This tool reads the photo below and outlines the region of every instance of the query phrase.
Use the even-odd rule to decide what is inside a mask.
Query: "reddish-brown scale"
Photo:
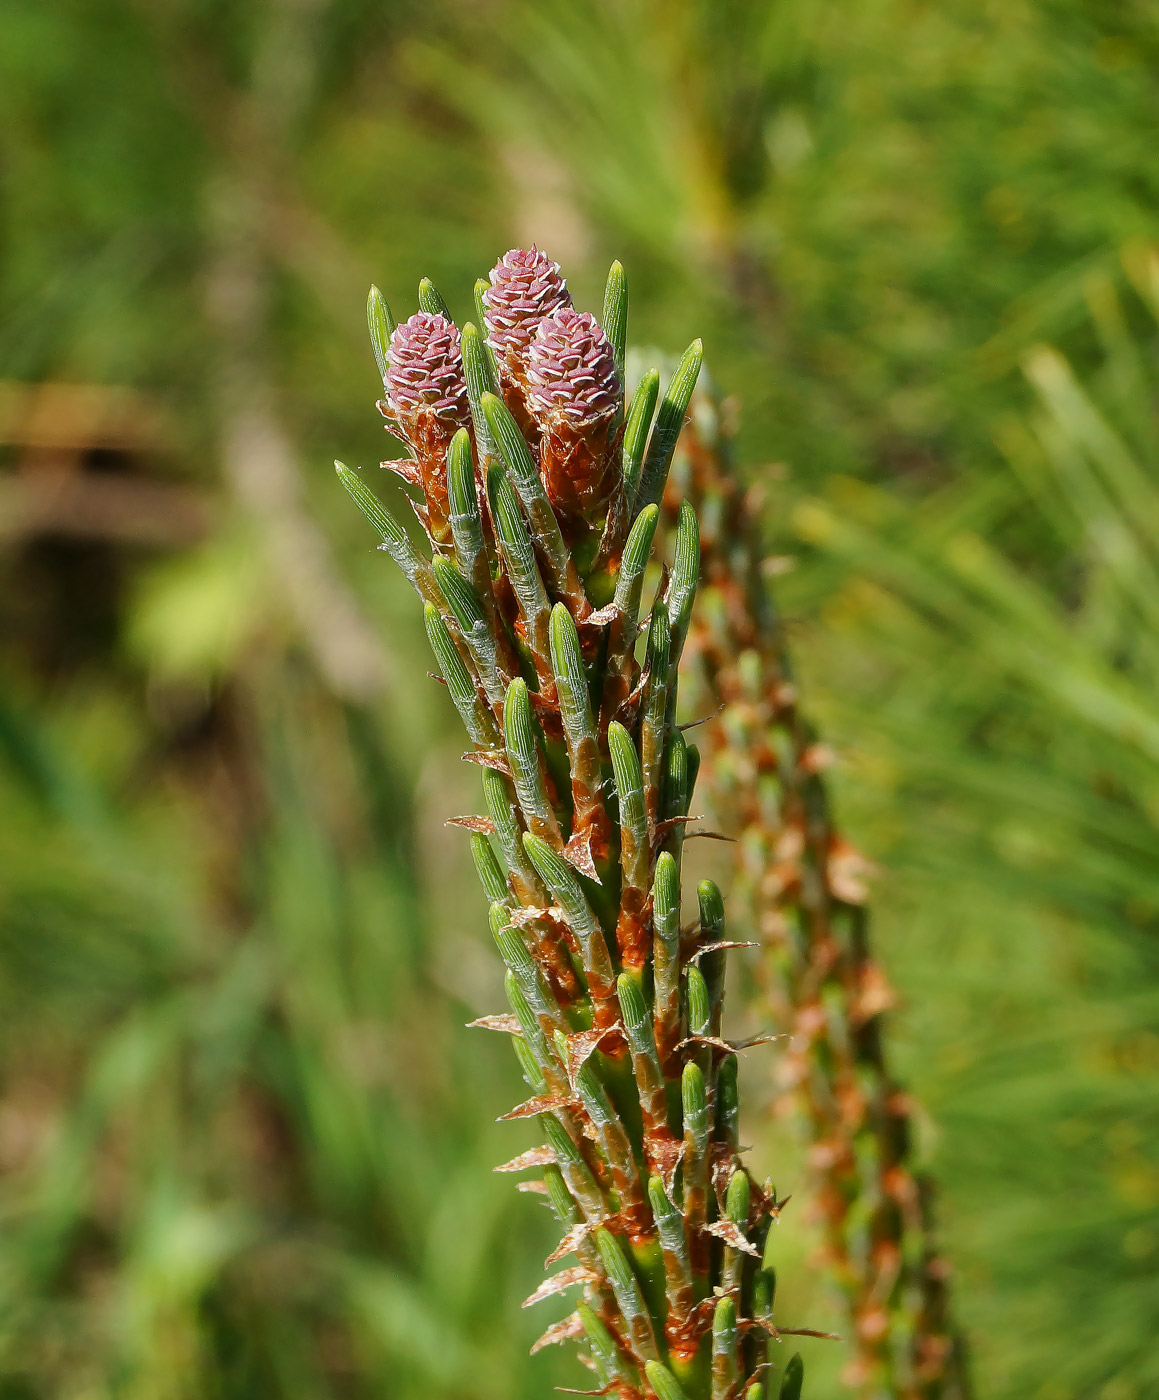
[[[651,952],[652,938],[651,920],[652,912],[651,895],[642,890],[628,887],[623,890],[616,929],[616,941],[623,970],[638,972],[644,968]]]
[[[560,926],[564,940],[573,957],[578,961],[582,961],[582,951],[577,937],[572,929],[566,922],[562,922]]]
[[[618,1309],[613,1304],[610,1308],[599,1312],[600,1317],[616,1344],[620,1352],[631,1364],[635,1365],[633,1353],[628,1341]],[[616,1382],[612,1393],[622,1400],[644,1400],[643,1392],[625,1382]],[[653,1393],[649,1391],[649,1400],[653,1400]]]
[[[619,1007],[614,978],[608,979],[595,976],[588,969],[587,978],[593,1013],[593,1024],[596,1029],[611,1031],[619,1024]],[[622,1046],[622,1040],[609,1041],[609,1055],[614,1050],[618,1051]]]
[[[513,630],[517,638],[531,655],[536,673],[536,681],[539,687],[538,695],[554,695],[555,684],[549,656],[545,647],[536,647],[534,639],[524,617],[520,611],[513,623]]]
[[[694,1319],[678,1327],[673,1328],[667,1335],[670,1355],[677,1368],[691,1368],[695,1362],[700,1346],[700,1340],[706,1328]]]
[[[548,917],[537,921],[532,927],[534,942],[533,953],[551,988],[561,1006],[569,1006],[581,997],[581,989],[568,951],[569,941],[566,927],[553,918]]]
[[[546,695],[541,692],[531,691],[530,696],[531,702],[544,733],[547,742],[563,744],[564,740],[564,731],[557,697],[555,691],[553,673],[553,685],[550,694]],[[552,797],[558,807],[558,793],[552,783],[551,788]]]
[[[601,1191],[607,1196],[615,1189],[611,1171],[596,1144],[583,1130],[581,1124],[581,1135],[580,1150]]]
[[[630,1141],[619,1119],[615,1119],[601,1128],[594,1129],[609,1166],[612,1188],[619,1201],[618,1221],[633,1244],[641,1244],[652,1238],[652,1217],[647,1203],[643,1196]]]
[[[602,760],[598,740],[594,734],[569,735],[557,709],[556,716],[561,736],[567,743],[571,776],[572,817],[571,832],[565,852],[571,862],[589,878],[598,879],[597,862],[605,862],[610,851],[611,823],[606,808],[603,790]]]
[[[601,800],[591,800],[591,791],[584,784],[573,781],[572,788],[574,817],[572,833],[565,848],[565,853],[570,861],[589,878],[598,878],[598,863],[606,862],[610,849],[611,823]]]
[[[709,1274],[711,1261],[712,1237],[701,1228],[691,1228],[689,1245],[691,1266],[694,1274],[702,1278]],[[706,1197],[697,1186],[686,1191],[684,1205],[686,1218],[691,1220],[702,1214],[706,1207]]]
[[[445,457],[451,439],[460,428],[470,426],[471,419],[457,328],[443,316],[418,312],[396,327],[391,337],[385,386],[388,406],[414,458],[425,499],[425,517],[422,522],[435,543],[443,545],[451,543]]]
[[[601,742],[605,747],[608,727],[613,720],[618,720],[631,730],[633,717],[642,699],[642,691],[633,691],[633,686],[639,682],[633,649],[636,641],[635,627],[628,629],[618,612],[607,628],[607,669],[598,720],[598,730]]]
[[[665,1083],[656,1062],[646,1053],[632,1054],[633,1072],[639,1096],[642,1118],[644,1154],[650,1171],[663,1175],[669,1161],[669,1154],[675,1151],[675,1141],[668,1127],[668,1107]]]
[[[678,1081],[682,1068],[682,1062],[675,1048],[680,1039],[679,1014],[679,983],[675,991],[663,1004],[657,999],[654,1017],[654,1034],[660,1064],[666,1080]]]
[[[548,497],[556,508],[568,514],[597,518],[618,484],[620,426],[618,422],[621,393],[612,347],[594,316],[564,306],[540,322],[527,355],[527,408],[541,433],[539,465]]]
[[[508,875],[508,884],[521,906],[528,908],[537,906],[539,891],[515,871]]]

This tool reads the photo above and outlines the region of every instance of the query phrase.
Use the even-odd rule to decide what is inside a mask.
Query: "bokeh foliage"
[[[674,347],[703,332],[716,379],[743,399],[741,457],[769,492],[770,548],[802,558],[781,584],[811,705],[841,755],[839,803],[852,837],[879,862],[876,934],[902,999],[893,1030],[909,1081],[930,1110],[929,1144],[981,1394],[1128,1400],[1155,1395],[1157,968],[1155,361],[1155,17],[1149,6],[1064,0],[836,5],[818,0],[486,0],[433,2],[6,0],[0,8],[0,378],[129,383],[164,404],[173,448],[153,469],[206,495],[212,528],[180,549],[9,535],[0,551],[0,1000],[1,1396],[532,1396],[572,1372],[524,1351],[543,1324],[516,1311],[548,1246],[547,1220],[487,1170],[526,1144],[490,1122],[516,1090],[504,1053],[459,1028],[499,998],[461,848],[434,815],[474,805],[403,589],[334,493],[329,457],[372,463],[382,453],[361,306],[372,276],[400,309],[424,272],[466,314],[471,282],[510,243],[536,238],[567,264],[587,306],[611,255],[632,269],[634,339]],[[344,598],[373,622],[376,685],[342,690],[267,547],[275,519],[222,464],[232,421],[223,363],[264,394]],[[223,261],[237,269],[238,224],[258,295],[244,337],[212,301]],[[783,1135],[751,1124],[783,1192]]]

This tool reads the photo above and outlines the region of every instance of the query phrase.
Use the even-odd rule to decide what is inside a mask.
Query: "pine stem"
[[[341,477],[421,597],[432,649],[481,771],[488,817],[464,818],[501,958],[511,1013],[479,1022],[509,1033],[532,1096],[504,1117],[537,1122],[545,1144],[509,1166],[536,1166],[564,1236],[552,1260],[574,1254],[579,1262],[538,1289],[529,1301],[582,1283],[584,1302],[540,1341],[583,1335],[599,1383],[625,1400],[730,1400],[759,1387],[764,1355],[748,1334],[771,1324],[771,1292],[745,1258],[759,1254],[778,1204],[754,1187],[740,1159],[735,1057],[722,1035],[724,901],[711,881],[699,887],[700,927],[680,928],[683,833],[699,762],[675,724],[679,656],[697,627],[694,606],[701,570],[701,529],[691,504],[676,513],[672,569],[646,605],[644,587],[667,477],[701,365],[699,341],[685,354],[656,413],[659,378],[650,372],[624,415],[627,278],[616,263],[609,278],[603,325],[573,309],[558,267],[538,251],[512,250],[475,290],[481,324],[455,331],[439,293],[424,279],[418,314],[396,328],[380,294],[370,297],[371,336],[387,390],[386,413],[416,455],[402,470],[428,497],[415,511],[430,535],[428,559],[351,472]],[[645,606],[650,628],[644,665],[637,658],[638,621]],[[445,444],[445,468],[432,457],[432,443]]]

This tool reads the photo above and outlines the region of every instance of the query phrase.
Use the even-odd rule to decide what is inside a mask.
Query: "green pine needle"
[[[683,426],[703,360],[703,344],[698,338],[686,350],[673,375],[659,409],[644,462],[634,502],[636,510],[661,499],[677,441]]]
[[[618,260],[611,264],[606,283],[601,321],[602,327],[612,347],[617,377],[622,387],[624,380],[624,373],[628,315],[628,290],[625,270]]]
[[[649,433],[659,394],[659,372],[651,368],[642,378],[632,398],[627,415],[622,453],[622,470],[625,493],[629,501],[635,501]]]
[[[373,350],[381,379],[385,381],[389,368],[389,350],[390,342],[396,323],[385,298],[377,286],[371,284],[367,300],[367,320]]]
[[[687,1393],[668,1369],[658,1362],[647,1362],[645,1369],[649,1383],[657,1396],[657,1400],[689,1400]]]
[[[430,315],[441,315],[449,321],[453,320],[446,303],[431,280],[425,277],[419,282],[418,293],[418,302],[421,310]]]
[[[472,857],[479,879],[489,903],[508,900],[509,896],[506,880],[490,842],[485,836],[479,833],[472,833],[470,844]]]

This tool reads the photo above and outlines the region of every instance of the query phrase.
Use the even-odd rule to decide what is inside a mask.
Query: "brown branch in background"
[[[45,536],[111,541],[157,548],[188,546],[205,537],[213,517],[212,503],[204,494],[183,484],[149,477],[145,464],[171,452],[171,432],[163,413],[152,399],[131,389],[97,384],[57,383],[28,384],[0,381],[0,448],[12,457],[15,470],[0,475],[0,545]],[[93,467],[99,453],[99,470]]]
[[[0,544],[43,536],[107,541],[158,548],[188,547],[206,536],[213,513],[209,500],[200,493],[170,483],[151,481],[134,474],[46,470],[38,459],[10,478],[0,482]]]
[[[822,771],[828,758],[798,706],[781,620],[773,603],[761,546],[759,512],[731,473],[729,426],[718,402],[700,390],[684,431],[663,504],[668,530],[674,528],[681,500],[691,500],[702,523],[702,603],[691,625],[684,656],[693,713],[721,713],[701,731],[704,791],[724,828],[737,837],[737,898],[760,939],[759,982],[790,1045],[778,1075],[783,1092],[776,1110],[797,1112],[806,1126],[813,1196],[823,1229],[825,1262],[847,1305],[854,1358],[844,1377],[862,1396],[914,1400],[962,1400],[968,1392],[962,1343],[950,1321],[947,1265],[938,1252],[933,1233],[931,1181],[914,1167],[911,1100],[890,1074],[883,1045],[882,1019],[893,999],[885,975],[871,954],[861,878],[867,864],[834,828]]]

